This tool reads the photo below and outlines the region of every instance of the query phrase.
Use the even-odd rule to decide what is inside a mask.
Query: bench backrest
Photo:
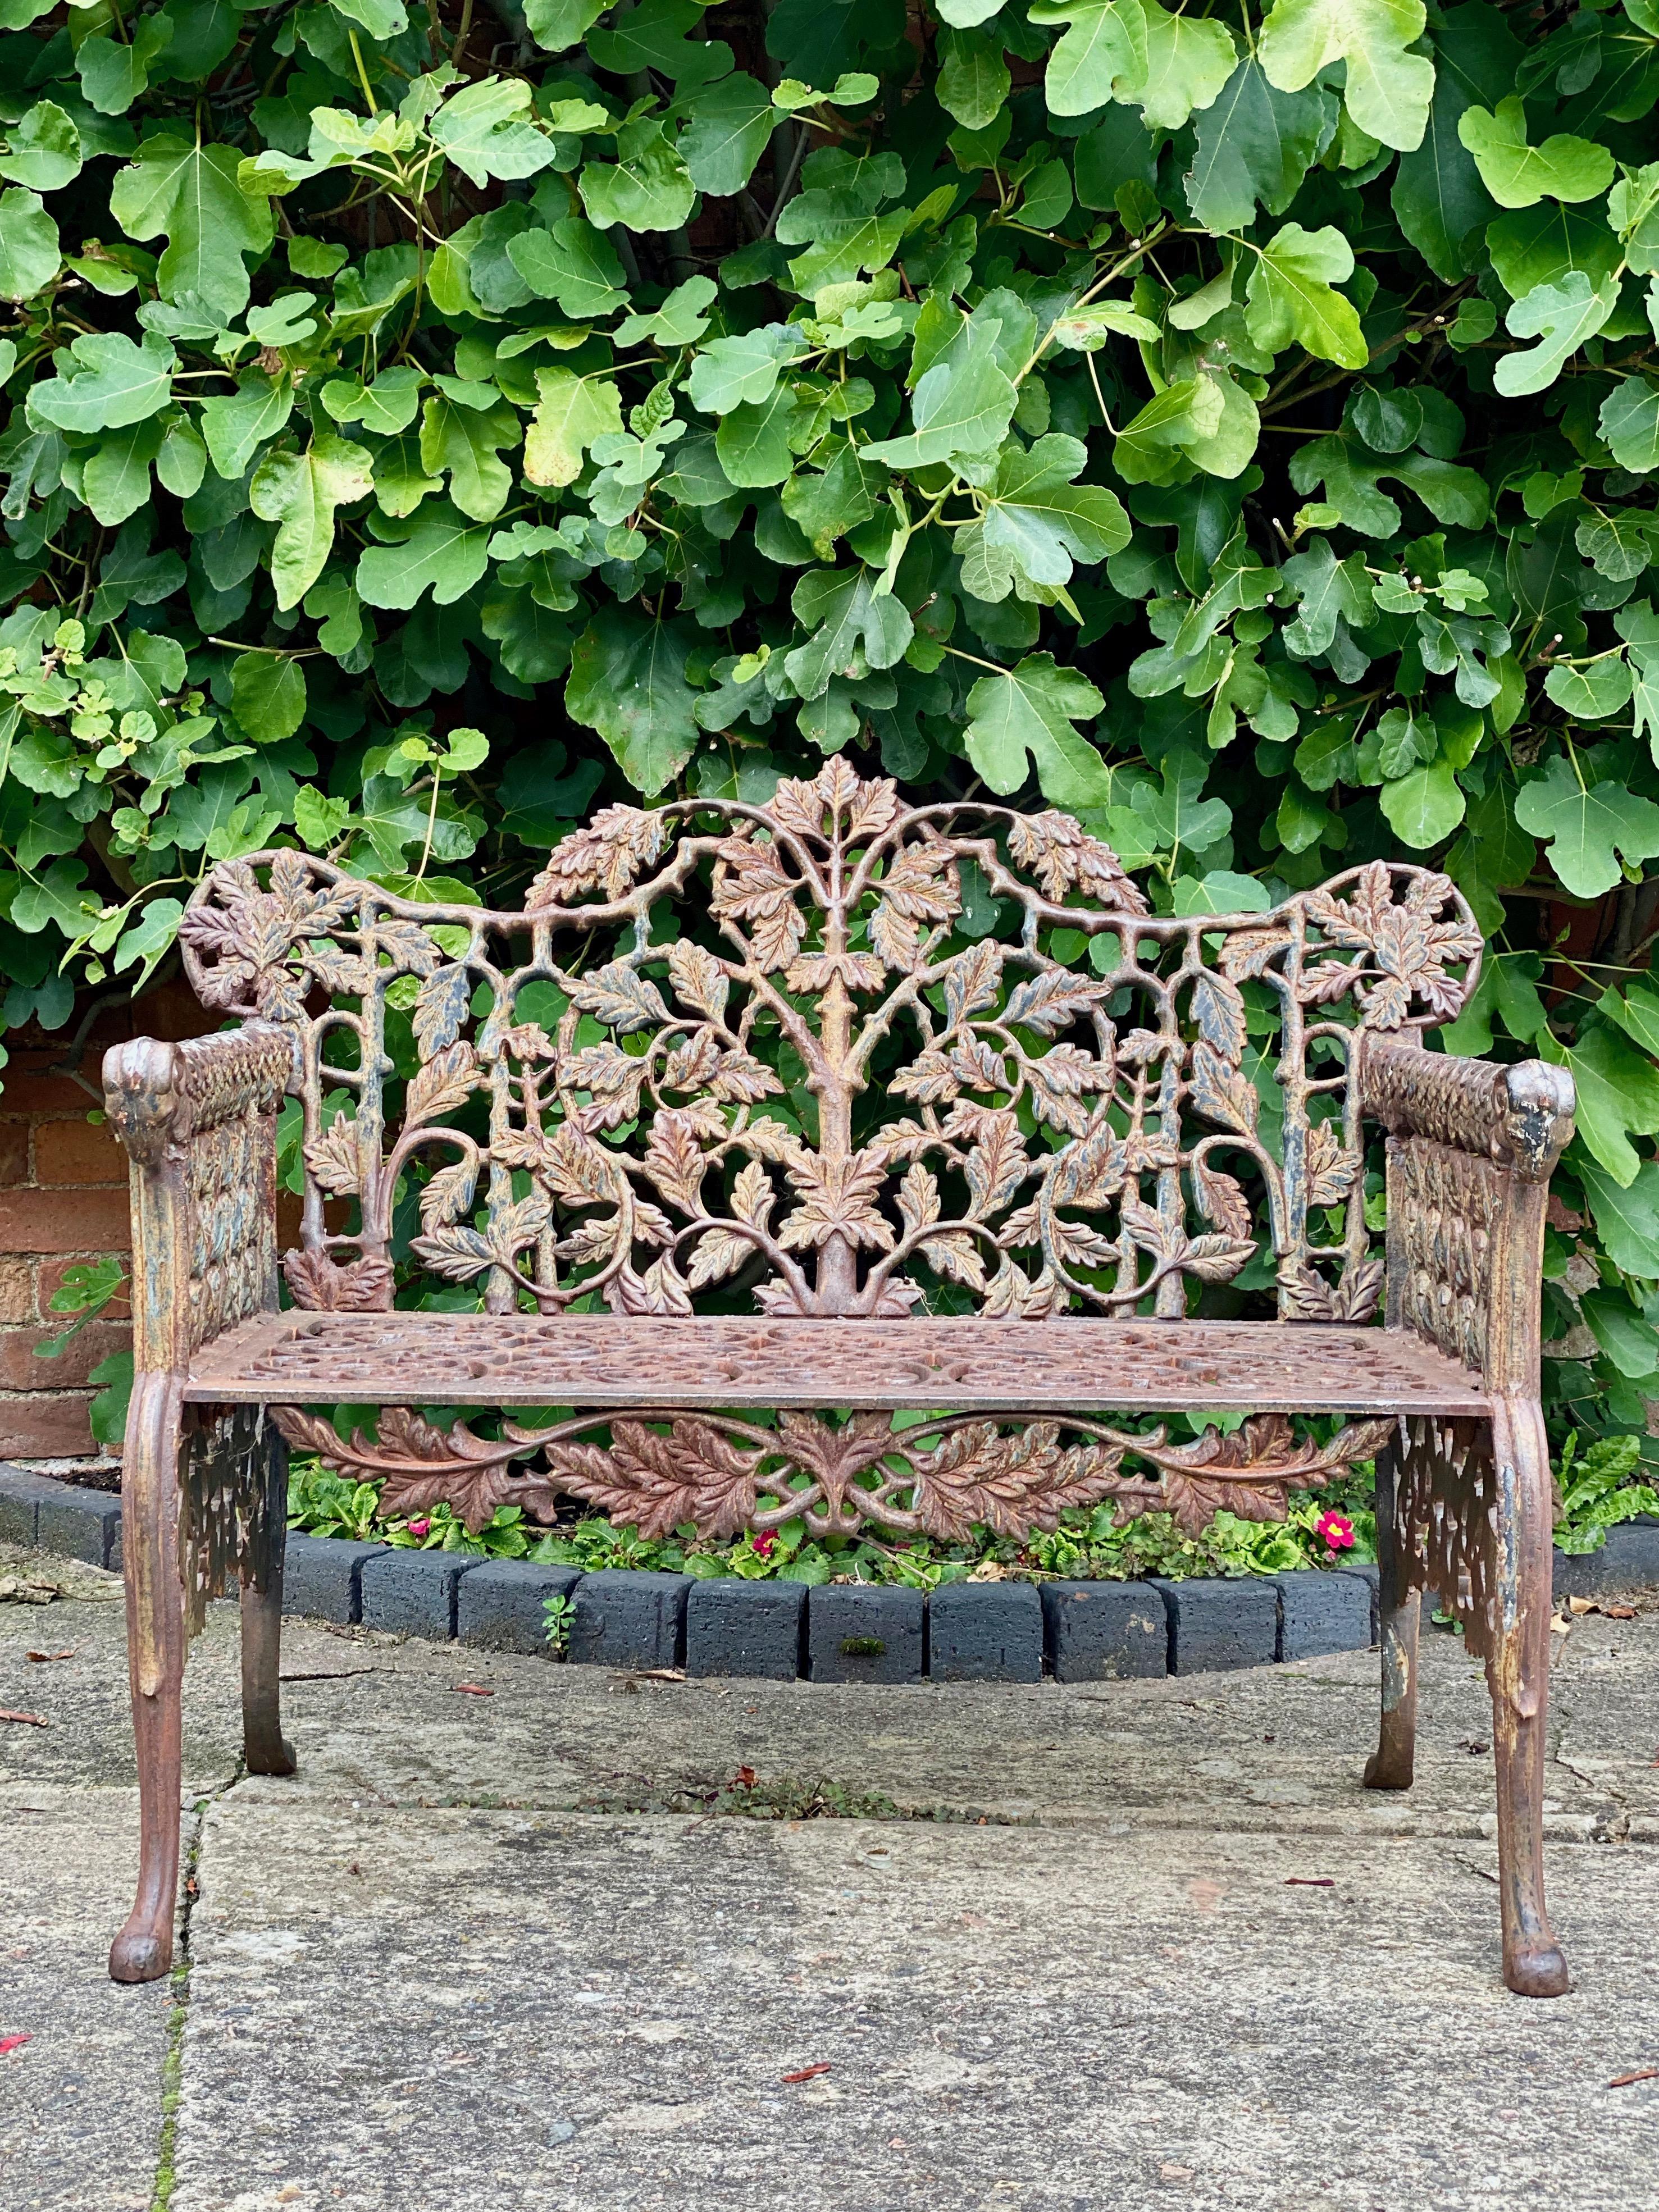
[[[1026,816],[989,804],[908,806],[890,781],[863,781],[837,757],[811,781],[784,781],[765,805],[687,799],[653,810],[611,805],[555,848],[519,913],[412,902],[292,851],[220,865],[201,885],[181,926],[188,973],[205,1005],[289,1028],[303,1119],[303,1240],[286,1269],[301,1305],[373,1310],[392,1304],[393,1255],[408,1254],[491,1310],[738,1311],[901,1316],[913,1309],[1040,1319],[1070,1312],[1180,1316],[1189,1280],[1274,1288],[1285,1319],[1364,1318],[1382,1288],[1364,1217],[1363,1138],[1350,1069],[1362,1033],[1417,1031],[1455,1014],[1475,985],[1482,943],[1467,904],[1443,875],[1375,862],[1263,913],[1156,917],[1109,848],[1062,812]]]

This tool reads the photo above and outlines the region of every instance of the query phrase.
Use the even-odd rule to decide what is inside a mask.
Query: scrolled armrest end
[[[1572,1079],[1566,1070],[1536,1060],[1514,1065],[1501,1070],[1502,1127],[1494,1141],[1494,1157],[1507,1157],[1521,1182],[1535,1183],[1547,1182],[1573,1133],[1577,1097]]]
[[[175,1042],[139,1038],[114,1046],[105,1055],[103,1068],[106,1113],[115,1133],[135,1161],[154,1165],[170,1146],[248,1112],[274,1113],[294,1075],[294,1042],[289,1032],[275,1024],[249,1022],[238,1030]]]

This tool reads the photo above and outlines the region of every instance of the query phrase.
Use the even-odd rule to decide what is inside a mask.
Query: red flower
[[[1333,1510],[1328,1510],[1316,1523],[1316,1534],[1322,1539],[1330,1553],[1337,1553],[1354,1547],[1355,1538],[1352,1524],[1348,1518]]]
[[[407,1532],[414,1536],[422,1537],[428,1533],[432,1524],[429,1518],[422,1518],[407,1522]]]
[[[751,1548],[757,1556],[763,1559],[769,1559],[775,1546],[777,1539],[775,1532],[764,1532],[750,1536]]]

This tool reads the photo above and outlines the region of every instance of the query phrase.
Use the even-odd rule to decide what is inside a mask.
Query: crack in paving
[[[184,2047],[191,2001],[192,1917],[200,1893],[199,1871],[205,1843],[207,1812],[225,1798],[246,1778],[246,1767],[240,1757],[234,1772],[221,1785],[193,1801],[183,1843],[184,1878],[175,1923],[175,1962],[168,1977],[173,1995],[167,2021],[167,2044],[161,2073],[161,2121],[155,2171],[150,2195],[149,2212],[170,2212],[176,2183],[175,2156],[179,2116],[184,2092]]]

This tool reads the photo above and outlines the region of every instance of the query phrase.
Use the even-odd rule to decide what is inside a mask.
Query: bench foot
[[[1397,1791],[1411,1788],[1413,1780],[1417,1710],[1418,1660],[1422,1594],[1402,1587],[1407,1547],[1396,1522],[1397,1456],[1392,1449],[1376,1455],[1376,1533],[1379,1572],[1379,1628],[1382,1702],[1378,1747],[1364,1770],[1364,1787]]]
[[[265,1486],[264,1511],[255,1518],[255,1533],[243,1562],[240,1589],[241,1680],[245,1765],[249,1774],[285,1778],[297,1771],[295,1753],[282,1734],[280,1707],[281,1631],[286,1528],[287,1453],[281,1435],[267,1417],[254,1449],[250,1481]]]
[[[240,1591],[241,1660],[245,1765],[250,1774],[285,1777],[298,1771],[295,1753],[281,1730],[279,1674],[282,1590],[279,1572],[274,1586],[261,1589],[246,1582]]]
[[[1509,1989],[1525,1996],[1554,1996],[1571,1989],[1567,1964],[1549,1926],[1544,1895],[1542,1827],[1551,1611],[1551,1496],[1548,1452],[1540,1407],[1534,1401],[1499,1397],[1494,1401],[1492,1433],[1498,1513],[1496,1601],[1498,1617],[1486,1654],[1486,1674],[1492,1700],[1498,1792],[1498,1829],[1504,1979]]]
[[[140,1869],[135,1904],[110,1953],[109,1972],[120,1983],[146,1982],[165,1976],[173,1962],[182,1774],[181,1691],[185,1646],[183,1595],[178,1565],[179,1474],[181,1432],[180,1378],[167,1373],[143,1372],[137,1378],[127,1427],[123,1480],[123,1519],[130,1680],[140,1801]]]

